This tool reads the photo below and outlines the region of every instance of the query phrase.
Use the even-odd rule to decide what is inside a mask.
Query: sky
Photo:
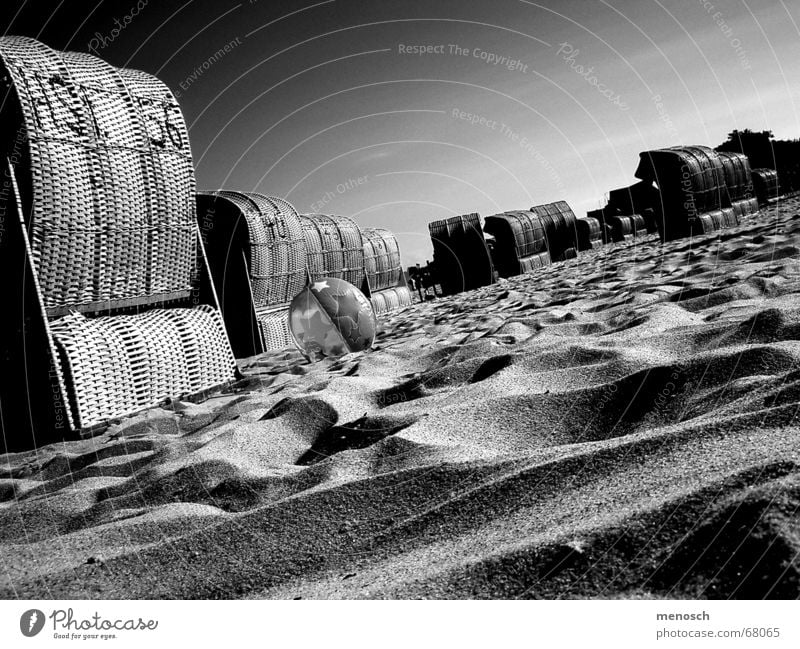
[[[157,75],[176,93],[188,123],[199,188],[257,191],[286,198],[300,211],[348,215],[365,227],[386,227],[397,234],[406,265],[432,258],[428,222],[473,211],[485,215],[566,199],[578,216],[603,204],[609,190],[633,183],[639,151],[676,144],[720,145],[733,128],[770,129],[779,138],[800,138],[800,3],[787,0],[426,0],[307,0],[301,2],[177,0],[3,2],[2,32],[32,36],[57,49],[89,51],[117,66],[138,68]]]

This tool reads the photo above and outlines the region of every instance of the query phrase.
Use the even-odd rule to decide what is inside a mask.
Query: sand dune
[[[202,404],[176,403],[118,423],[98,437],[1,457],[0,468],[0,595],[4,597],[182,597],[373,598],[388,597],[799,597],[800,593],[800,429],[795,422],[800,391],[800,199],[791,199],[723,235],[661,245],[654,237],[611,246],[481,290],[406,308],[384,322],[373,351],[309,365],[291,351],[245,360],[245,378],[233,389]]]

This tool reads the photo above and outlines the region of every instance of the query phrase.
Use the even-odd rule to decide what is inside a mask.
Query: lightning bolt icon
[[[29,621],[29,631],[33,631],[32,630],[37,621],[38,617],[36,612],[35,611],[31,613]]]

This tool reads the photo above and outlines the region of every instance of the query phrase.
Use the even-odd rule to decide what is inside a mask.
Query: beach
[[[800,199],[790,197],[733,229],[663,244],[654,235],[608,246],[485,288],[403,308],[382,319],[373,350],[310,364],[292,350],[239,361],[244,378],[202,403],[179,401],[116,422],[98,436],[0,456],[0,598],[282,598],[797,598],[800,594],[800,431],[796,419],[800,394]]]

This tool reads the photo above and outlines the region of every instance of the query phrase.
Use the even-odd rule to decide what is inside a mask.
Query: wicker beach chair
[[[735,223],[739,223],[743,219],[757,215],[759,211],[758,201],[755,195],[753,178],[748,157],[741,153],[720,151],[718,154],[723,164],[723,168],[733,211],[736,217]]]
[[[307,283],[307,254],[303,228],[297,211],[285,200],[256,192],[214,191],[197,194],[197,214],[200,230],[205,242],[212,276],[235,356],[242,359],[269,350],[278,350],[292,345],[288,327],[288,306]]]
[[[119,70],[88,54],[55,51],[28,37],[0,36],[0,79],[4,85],[1,141],[3,174],[0,207],[4,216],[5,235],[0,240],[0,264],[7,280],[2,297],[11,314],[1,325],[3,372],[21,380],[5,382],[1,395],[5,448],[27,447],[76,434],[170,398],[208,390],[234,379],[235,365],[205,265],[205,255],[195,222],[193,166],[187,131],[179,106],[169,89],[156,78],[135,70]]]
[[[501,277],[510,277],[533,271],[550,263],[551,259],[546,247],[546,238],[544,226],[541,219],[532,212],[520,211],[511,211],[485,218],[484,231],[495,238],[493,261],[494,265]]]
[[[724,163],[721,155],[709,147],[699,146],[682,146],[643,152],[635,176],[647,182],[656,182],[660,191],[660,199],[657,206],[656,217],[661,238],[665,241],[689,236],[693,233],[704,232],[710,227],[717,229],[738,223],[735,210],[721,212],[732,208],[731,197],[726,178],[726,163],[730,173],[737,173],[732,168],[732,162]]]
[[[399,244],[394,234],[387,230],[378,228],[362,228],[364,256],[364,269],[366,289],[376,314],[381,315],[412,303],[412,298],[405,273],[402,267]]]
[[[363,290],[365,277],[364,262],[364,242],[362,232],[357,223],[350,217],[319,214],[302,214],[300,218],[304,234],[307,254],[308,271],[311,282],[317,281],[325,277],[332,277],[342,279]]]
[[[493,284],[495,273],[490,253],[485,240],[479,214],[471,213],[429,223],[428,227],[433,246],[436,278],[442,289],[444,296]]]
[[[564,200],[557,202],[530,207],[530,212],[536,215],[543,224],[547,250],[553,262],[575,257],[578,246],[578,236],[576,218],[572,210]]]
[[[754,191],[758,204],[764,206],[778,199],[781,194],[781,192],[777,170],[765,168],[752,169],[752,177],[754,185]]]
[[[587,217],[576,219],[577,237],[578,251],[585,251],[597,249],[604,245],[602,227],[601,222],[596,218],[587,216]]]

